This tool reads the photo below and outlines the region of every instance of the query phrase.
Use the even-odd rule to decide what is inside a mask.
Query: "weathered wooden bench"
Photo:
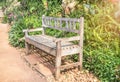
[[[84,25],[84,18],[82,17],[78,19],[74,18],[58,18],[52,17],[42,16],[42,28],[35,29],[31,29],[23,30],[24,33],[25,31],[25,39],[26,53],[28,54],[30,53],[29,48],[30,50],[30,45],[32,45],[42,50],[51,55],[55,56],[56,59],[55,64],[55,70],[56,68],[55,74],[56,78],[58,78],[60,74],[60,69],[62,69],[66,68],[70,66],[78,66],[80,70],[82,67],[83,50],[83,39],[84,27],[83,29]],[[72,32],[77,34],[77,36],[75,36],[67,38],[57,38],[50,36],[49,36],[45,34],[45,29],[48,28],[55,29],[63,31],[69,32],[73,33]],[[79,56],[79,61],[75,63],[73,63],[69,65],[61,65],[61,60],[62,56],[72,55],[74,54],[78,54]],[[32,36],[27,33],[29,32],[33,32],[36,31],[42,31],[42,34],[40,35],[32,35]],[[71,42],[72,41],[77,41],[79,42],[78,46],[76,43],[76,45]]]

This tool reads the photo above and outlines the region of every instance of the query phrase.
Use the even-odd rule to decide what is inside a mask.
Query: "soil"
[[[20,55],[19,49],[18,51],[17,49],[10,46],[8,40],[8,32],[9,26],[8,24],[4,24],[0,23],[0,82],[46,82],[45,78],[40,77],[40,74],[39,74],[35,72],[25,64],[25,63],[22,59]]]

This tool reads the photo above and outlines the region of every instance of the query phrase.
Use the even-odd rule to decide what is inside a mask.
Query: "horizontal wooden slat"
[[[60,55],[64,56],[71,55],[79,53],[79,49],[80,49],[78,45],[68,45],[70,46],[66,46],[62,47],[62,51],[61,52],[62,54]]]
[[[60,66],[61,70],[65,69],[69,69],[69,68],[78,66],[80,63],[78,62],[70,64],[67,65],[64,65]]]
[[[22,31],[25,32],[31,32],[38,31],[42,31],[44,29],[42,28],[37,28],[35,29],[26,29]]]
[[[79,30],[74,30],[70,28],[66,28],[62,27],[64,28],[59,27],[55,27],[47,25],[41,25],[46,28],[50,28],[58,30],[61,30],[69,32],[79,33]]]
[[[65,20],[69,21],[68,20],[76,22],[80,22],[81,20],[77,18],[63,18],[57,17],[59,18],[52,17],[44,16],[41,18],[45,19],[49,19],[58,20],[67,21]]]
[[[58,38],[53,41],[57,42],[59,41],[64,42],[73,41],[80,40],[80,36],[73,36],[75,37],[65,38]]]

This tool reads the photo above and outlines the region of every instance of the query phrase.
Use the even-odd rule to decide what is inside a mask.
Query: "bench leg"
[[[83,55],[80,51],[79,55],[79,59],[78,62],[79,60],[79,65],[78,69],[81,70],[82,70],[82,63],[83,59]]]
[[[29,44],[26,42],[25,42],[26,54],[27,56],[30,52],[30,44]]]
[[[55,69],[56,68],[55,74],[56,80],[58,80],[60,73],[61,60],[61,42],[57,42],[57,46],[56,57]]]
[[[60,56],[56,56],[56,70],[55,75],[56,81],[58,79],[60,75],[60,71],[61,61],[61,57]]]

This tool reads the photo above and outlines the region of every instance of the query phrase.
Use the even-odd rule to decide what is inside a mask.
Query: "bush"
[[[87,55],[84,56],[84,67],[92,72],[101,79],[102,82],[115,82],[119,81],[120,77],[119,73],[117,72],[120,71],[119,67],[120,65],[120,59],[117,57],[115,57],[116,54],[109,49],[105,51],[104,49],[96,49],[98,50],[94,49],[96,50],[90,50],[92,51],[88,50],[87,52],[87,50],[83,53]]]
[[[22,30],[27,28],[25,24],[24,19],[19,19],[19,21],[15,22],[14,25],[13,24],[9,32],[9,40],[10,44],[14,46],[15,47],[19,46],[20,47],[24,47],[24,42],[21,42],[20,39],[21,38],[25,37],[24,36],[24,34]]]
[[[94,4],[84,4],[79,6],[80,9],[77,10],[69,15],[71,17],[75,17],[79,18],[80,16],[84,16],[85,20],[84,41],[84,57],[83,55],[84,63],[84,67],[93,73],[97,76],[98,76],[101,81],[104,82],[118,82],[120,79],[120,72],[119,74],[120,68],[120,40],[119,36],[120,30],[120,24],[116,21],[115,20],[112,13],[114,12],[114,8],[113,5],[108,3],[110,5],[105,5],[103,9],[102,5]],[[74,58],[76,59],[77,57],[75,56]]]

